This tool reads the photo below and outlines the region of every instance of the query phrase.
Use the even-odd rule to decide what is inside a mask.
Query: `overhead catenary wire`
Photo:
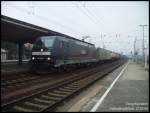
[[[77,33],[75,32],[79,33],[81,31],[77,31],[65,25],[63,25],[63,24],[49,18],[47,18],[43,16],[38,15],[34,12],[30,12],[27,10],[23,8],[17,6],[13,4],[8,3],[10,4],[7,3],[4,5],[8,4],[7,5],[12,7],[20,11],[24,12],[28,14],[32,14],[32,16],[39,17],[37,18],[43,21],[44,20],[49,22],[53,22],[53,23],[58,25],[62,27],[63,28],[67,29],[71,32],[75,34]],[[33,9],[33,6],[32,7]],[[81,32],[81,34],[82,34],[82,33]]]
[[[6,1],[6,5],[10,6],[18,10],[19,11],[24,12],[31,15],[32,16],[36,17],[41,20],[44,21],[53,22],[53,24],[57,24],[59,26],[68,30],[72,33],[76,35],[79,34],[77,33],[83,34],[81,31],[75,30],[72,28],[65,25],[63,25],[63,24],[49,18],[36,14],[35,6],[33,5],[36,5],[32,3],[34,2],[31,2],[27,4],[29,7],[30,8],[26,9],[22,7],[17,6],[16,4],[8,3]],[[93,22],[95,21],[93,20],[92,19],[83,9],[80,9],[84,14],[88,16],[88,19],[89,17],[91,21],[96,25],[98,23]]]
[[[89,14],[91,18],[91,16],[94,17],[94,24],[95,22],[97,27],[97,24],[102,23],[98,20],[100,19],[92,13],[91,12],[86,6],[85,1],[84,4],[81,4],[81,2],[79,2],[88,14],[88,16]],[[105,45],[102,37],[102,33],[101,36],[100,35],[102,43],[104,49],[105,47]],[[116,36],[117,38],[117,33]],[[120,33],[119,36],[120,38]],[[104,37],[106,36],[105,34]],[[93,20],[93,19],[92,18],[92,20]],[[99,26],[98,27],[99,29]]]
[[[86,12],[80,7],[76,4],[72,2],[73,5],[82,12],[82,14],[86,15],[91,21],[93,24],[94,22],[94,24],[99,30],[99,26],[98,28],[96,21],[95,23],[95,20],[92,20],[94,19],[90,17],[88,13],[87,15],[87,12]]]
[[[34,3],[30,1],[29,3],[29,7],[31,10],[30,14],[33,14],[34,16]],[[76,31],[81,33],[79,34],[84,34],[80,32],[82,31],[78,31]],[[87,26],[86,28],[86,33],[87,31]],[[71,28],[68,29],[72,29],[73,32],[73,29]],[[53,13],[53,15],[54,15],[54,14]],[[68,22],[68,21],[67,20],[67,22]],[[75,20],[75,22],[76,22],[76,21]],[[71,23],[72,25],[72,22]],[[64,26],[64,25],[63,24],[63,26]],[[88,31],[89,31],[89,30],[88,29]]]
[[[94,17],[94,20],[95,18],[97,23],[101,23],[100,19],[94,14],[86,7],[86,4],[81,4],[81,2],[79,2],[82,6],[87,12],[88,13],[90,13],[88,14],[93,16],[91,17]]]
[[[73,2],[72,3],[73,5],[82,12],[82,14],[86,15],[91,21],[93,24],[94,22],[94,26],[95,25],[97,29],[95,30],[99,29],[99,26],[97,25],[98,23],[94,21],[96,20],[92,20],[94,19],[90,16],[89,15],[89,14],[76,4]],[[98,30],[98,32],[99,32],[99,31]],[[103,39],[102,38],[102,40],[103,40]],[[103,43],[103,45],[104,45],[104,44]]]

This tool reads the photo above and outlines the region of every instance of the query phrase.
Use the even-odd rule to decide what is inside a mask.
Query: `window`
[[[55,38],[54,36],[44,36],[42,37],[41,37],[38,39],[37,40],[35,43],[35,46],[38,47],[45,47],[49,48],[52,47],[54,42]]]
[[[48,48],[53,46],[54,39],[56,38],[53,37],[41,37],[42,44],[43,42],[46,48],[47,46]]]

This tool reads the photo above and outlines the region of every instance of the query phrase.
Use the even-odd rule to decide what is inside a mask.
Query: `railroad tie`
[[[48,104],[52,104],[52,101],[44,100],[45,99],[34,98],[34,100],[40,102]]]
[[[48,107],[46,105],[34,104],[36,103],[29,102],[25,102],[26,105],[32,106],[40,108],[43,108],[41,109]]]
[[[47,98],[55,102],[61,100],[61,98],[55,97],[51,96],[53,95],[45,96],[45,95],[41,97]]]
[[[12,81],[6,81],[7,84],[12,83]]]
[[[67,95],[63,95],[55,93],[49,92],[48,94],[52,96],[61,97],[65,97]]]
[[[59,91],[62,91],[69,94],[75,90],[63,89],[59,89]]]
[[[38,112],[30,109],[29,109],[18,106],[15,106],[12,108],[18,111],[27,112]]]
[[[76,90],[78,87],[77,87],[65,86],[64,89]]]
[[[12,80],[13,83],[18,82],[19,82],[18,79],[16,80]]]
[[[30,77],[31,79],[35,79],[39,77]]]
[[[69,87],[76,88],[80,87],[79,86],[72,84],[73,85],[69,85]]]
[[[78,84],[76,84],[73,83],[68,86],[77,87],[80,85]]]
[[[74,85],[78,86],[80,84],[78,82],[75,82],[71,84]]]
[[[16,84],[13,86],[22,86],[22,84]]]
[[[72,85],[68,85],[68,87],[77,88],[80,86]]]
[[[46,95],[44,95],[40,96],[46,99],[51,99],[51,97]]]
[[[23,85],[27,83],[19,83]]]
[[[7,88],[13,88],[15,86],[7,86]]]
[[[56,90],[52,92],[62,94],[66,95],[70,93],[68,92],[58,90]]]
[[[74,90],[62,88],[59,88],[60,91],[64,91],[69,93],[73,91]]]
[[[27,79],[28,78],[20,78],[19,80],[18,78],[16,82],[20,82]]]

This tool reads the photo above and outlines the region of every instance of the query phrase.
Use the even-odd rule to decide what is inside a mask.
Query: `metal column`
[[[18,56],[19,54],[18,59],[19,57],[18,61],[18,64],[21,65],[22,65],[22,59],[23,47],[23,43],[19,42],[18,47]]]

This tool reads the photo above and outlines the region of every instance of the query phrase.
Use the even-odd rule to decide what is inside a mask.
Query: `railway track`
[[[6,79],[2,78],[1,82],[1,86],[2,96],[4,93],[4,96],[6,91],[7,93],[11,92],[15,90],[18,90],[23,88],[37,84],[39,84],[43,82],[51,81],[52,79],[56,79],[55,76],[56,76],[59,78],[57,79],[62,78],[66,76],[67,77],[69,75],[73,75],[71,74],[77,73],[81,71],[83,71],[87,69],[89,69],[89,67],[86,68],[83,68],[79,69],[69,70],[67,74],[61,71],[61,74],[59,71],[58,73],[56,72],[57,73],[54,72],[50,74],[48,73],[43,74],[45,75],[41,74],[43,75],[38,74],[24,73],[18,74],[12,77],[11,76],[11,75],[5,78]],[[102,63],[101,65],[103,65]],[[93,66],[92,68],[94,68]],[[62,76],[59,76],[60,75]]]
[[[43,89],[33,94],[28,96],[24,96],[23,98],[17,99],[9,103],[3,104],[2,107],[2,111],[6,111],[4,112],[11,111],[15,111],[30,112],[34,112],[51,111],[52,110],[59,104],[63,101],[74,95],[82,90],[86,87],[93,83],[102,77],[115,69],[124,63],[123,61],[116,61],[100,68],[99,69],[103,70],[104,71],[99,71],[98,72],[98,68],[83,73],[82,72],[82,77],[80,74],[72,77],[69,78],[71,79],[68,79],[54,85],[53,86],[46,89]]]
[[[41,76],[24,76],[18,75],[20,76],[16,79],[17,78],[10,80],[3,80],[2,79],[1,84],[2,87],[6,87],[9,86],[7,87],[12,86],[19,83],[23,83],[27,81],[33,80],[38,78]]]
[[[2,93],[5,92],[16,90],[20,89],[21,88],[29,86],[29,85],[41,83],[48,80],[50,80],[54,77],[49,77],[51,76],[47,77],[35,75],[33,76],[34,75],[30,76],[22,77],[21,76],[17,79],[2,81],[1,83],[1,87]]]
[[[43,74],[45,75],[41,74],[43,75],[36,74],[32,74],[26,73],[18,74],[18,76],[11,78],[8,77],[8,79],[6,78],[1,80],[1,88],[2,94],[6,92],[17,90],[28,86],[34,85],[39,83],[39,84],[43,82],[51,81],[52,79],[56,79],[56,77],[59,79],[74,73],[75,72],[77,73],[86,69],[87,69],[89,68],[85,68],[83,69],[69,70],[67,74],[63,72],[62,73],[58,72],[57,74],[57,72],[51,73],[51,75],[48,73]],[[59,76],[60,75],[62,76]]]

